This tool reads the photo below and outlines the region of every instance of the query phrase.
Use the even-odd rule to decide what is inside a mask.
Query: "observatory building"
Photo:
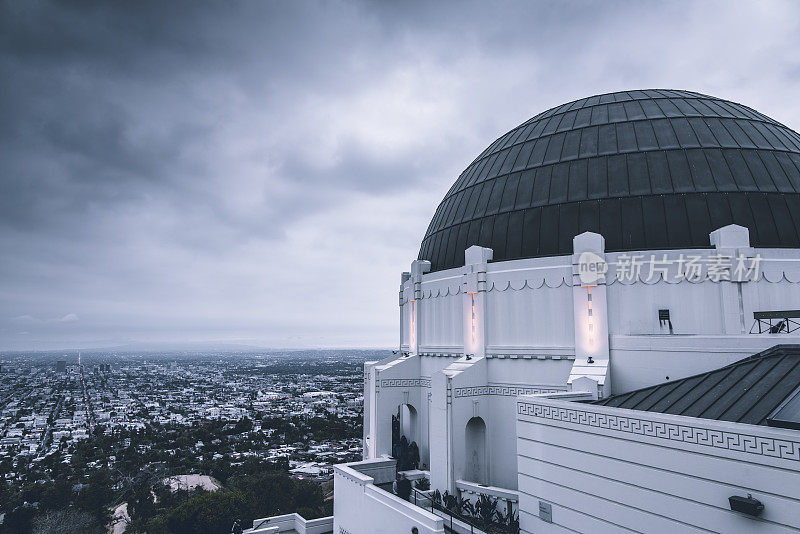
[[[472,532],[492,531],[476,509],[482,496],[496,508],[494,523],[508,523],[526,533],[615,532],[798,532],[800,526],[800,346],[800,275],[800,134],[749,107],[689,91],[641,90],[591,96],[545,111],[498,138],[462,172],[437,208],[410,269],[400,277],[398,352],[389,359],[365,364],[364,461],[335,467],[335,534]],[[411,480],[426,479],[407,501],[391,493],[397,467]],[[412,447],[413,459],[401,458]]]

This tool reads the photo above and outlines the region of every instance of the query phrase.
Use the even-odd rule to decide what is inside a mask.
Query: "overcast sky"
[[[397,293],[401,272],[408,269],[435,208],[461,170],[496,137],[542,110],[577,98],[617,90],[649,88],[689,89],[744,103],[798,130],[800,123],[800,4],[789,2],[418,2],[146,2],[62,3],[0,0],[0,350],[111,346],[136,342],[230,342],[272,347],[391,346],[398,342]]]

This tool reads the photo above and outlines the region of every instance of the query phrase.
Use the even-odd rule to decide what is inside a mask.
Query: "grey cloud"
[[[128,2],[6,2],[0,8],[0,349],[165,340],[248,339],[263,344],[394,345],[398,272],[407,269],[436,205],[462,169],[498,135],[548,107],[595,93],[635,87],[667,86],[692,89],[744,102],[795,128],[800,127],[796,49],[800,44],[800,8],[790,2],[747,4],[676,2],[665,4],[630,2]]]

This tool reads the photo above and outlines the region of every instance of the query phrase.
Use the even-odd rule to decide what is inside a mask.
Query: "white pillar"
[[[402,351],[404,343],[404,328],[407,324],[407,311],[404,307],[404,288],[411,275],[408,271],[401,273],[401,280],[399,292],[399,306],[400,310],[399,333],[400,338],[399,343],[399,350]]]
[[[605,241],[601,234],[585,232],[573,238],[573,292],[574,335],[575,347],[575,360],[568,382],[568,387],[572,390],[577,379],[584,377],[590,378],[597,383],[597,395],[603,398],[605,392],[611,392],[610,383],[607,379],[610,372],[607,298],[606,289],[606,280],[607,264],[605,258]]]
[[[747,332],[744,314],[744,306],[742,286],[747,281],[720,281],[719,285],[723,332],[727,334],[743,334]],[[709,234],[711,245],[715,247],[717,255],[730,258],[734,265],[738,256],[752,257],[754,252],[750,245],[748,228],[733,224],[717,229]]]
[[[412,293],[409,297],[409,351],[410,355],[418,355],[420,343],[421,324],[421,314],[419,310],[419,305],[422,298],[422,293],[421,286],[423,274],[430,271],[431,263],[426,260],[416,260],[412,262],[410,276]]]
[[[481,357],[485,355],[486,341],[486,282],[487,264],[493,257],[493,249],[477,246],[472,246],[465,251],[465,265],[462,284],[463,293],[464,349],[464,354]]]

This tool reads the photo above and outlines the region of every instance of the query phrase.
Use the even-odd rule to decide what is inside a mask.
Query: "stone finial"
[[[749,229],[740,225],[732,224],[720,228],[714,231],[709,234],[711,245],[718,249],[750,248]]]
[[[465,265],[469,265],[485,263],[493,259],[493,250],[491,249],[474,245],[465,250]]]

